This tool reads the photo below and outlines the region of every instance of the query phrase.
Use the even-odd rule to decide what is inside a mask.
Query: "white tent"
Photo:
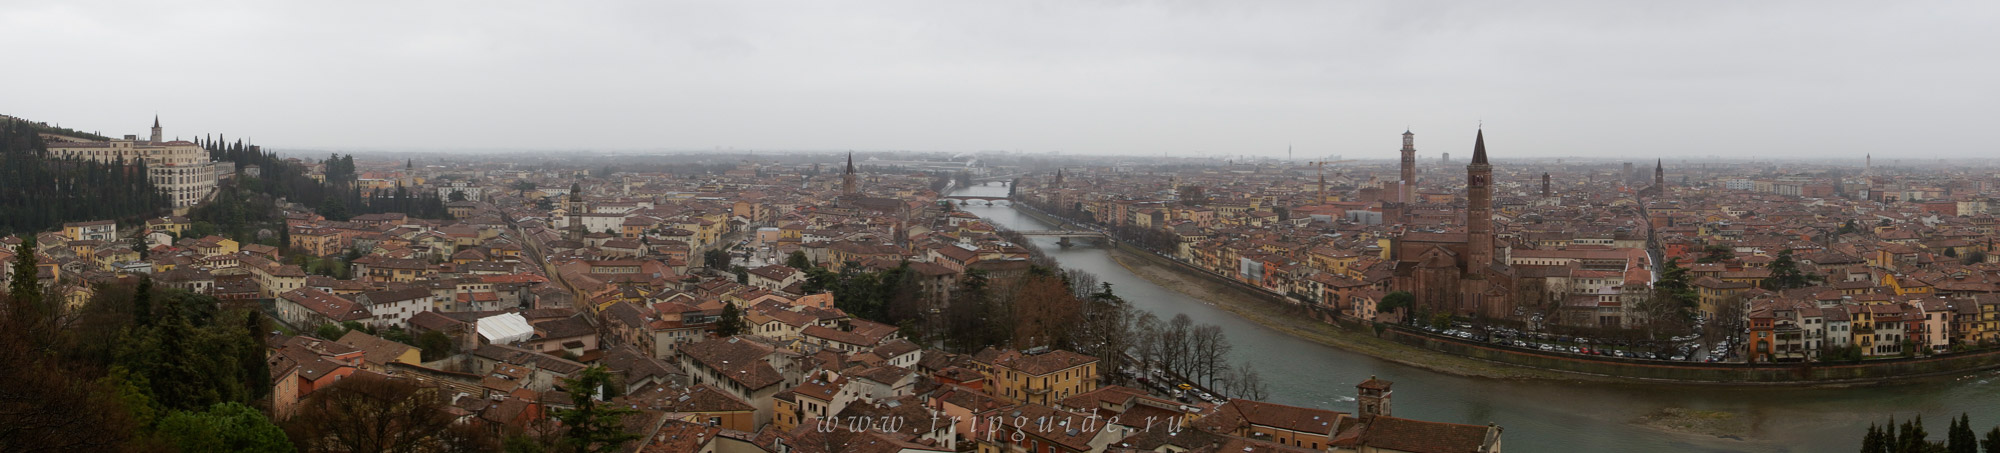
[[[524,317],[517,313],[507,313],[479,319],[477,323],[477,332],[490,343],[512,345],[532,338],[534,331],[532,326]]]

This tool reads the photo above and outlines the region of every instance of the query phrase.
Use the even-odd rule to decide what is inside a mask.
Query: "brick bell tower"
[[[1467,189],[1468,200],[1467,213],[1467,247],[1461,287],[1461,297],[1457,312],[1462,315],[1477,313],[1495,316],[1486,299],[1488,290],[1487,273],[1494,261],[1494,237],[1491,208],[1492,204],[1492,169],[1487,157],[1483,141],[1483,129],[1476,136],[1474,155],[1471,163],[1467,167],[1468,178]]]
[[[1400,192],[1397,202],[1407,204],[1414,202],[1414,194],[1417,190],[1416,163],[1416,151],[1414,147],[1414,134],[1406,128],[1406,132],[1402,134],[1403,140],[1402,147],[1400,151],[1401,165],[1400,170],[1401,184]]]
[[[1491,208],[1492,204],[1492,189],[1491,185],[1492,171],[1483,142],[1483,129],[1476,136],[1474,155],[1471,162],[1467,167],[1468,179],[1468,205],[1467,210],[1468,256],[1466,270],[1467,278],[1483,279],[1485,270],[1493,263],[1494,240]]]

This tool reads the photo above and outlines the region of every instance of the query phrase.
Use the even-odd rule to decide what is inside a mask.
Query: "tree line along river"
[[[1105,248],[1086,246],[1059,248],[1054,238],[1036,238],[1037,245],[1066,267],[1092,272],[1137,308],[1166,319],[1181,314],[1222,327],[1233,345],[1232,362],[1254,364],[1271,389],[1271,402],[1354,412],[1354,385],[1373,376],[1394,382],[1393,413],[1400,417],[1468,424],[1498,423],[1504,430],[1503,449],[1517,452],[1831,452],[1856,450],[1868,424],[1923,415],[1929,431],[1941,437],[1948,417],[1969,413],[1977,433],[2000,423],[2000,373],[1988,372],[1894,384],[1831,388],[1707,386],[1659,384],[1616,384],[1501,380],[1450,375],[1392,363],[1288,335],[1141,278],[1115,262]],[[1668,432],[1633,422],[1664,407],[1728,412],[1747,427],[1747,435],[1739,439]],[[1007,229],[1042,230],[1052,226],[1005,206],[970,206],[963,209]],[[953,195],[1007,196],[1007,186],[996,184],[958,188]]]

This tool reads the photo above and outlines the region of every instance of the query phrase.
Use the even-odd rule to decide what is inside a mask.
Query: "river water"
[[[1950,418],[1968,412],[1979,434],[2000,423],[2000,373],[1987,372],[1889,385],[1842,388],[1735,387],[1510,381],[1449,375],[1388,362],[1300,339],[1255,323],[1191,297],[1147,282],[1115,263],[1105,249],[1085,245],[1067,249],[1056,247],[1054,238],[1036,238],[1036,243],[1066,267],[1092,272],[1138,308],[1167,319],[1184,312],[1198,322],[1221,325],[1234,347],[1232,361],[1253,364],[1271,387],[1272,402],[1353,412],[1355,385],[1373,376],[1394,382],[1393,414],[1400,417],[1479,425],[1497,423],[1504,428],[1503,449],[1516,452],[1855,452],[1867,425],[1894,416],[1900,420],[1921,414],[1933,439],[1942,439]],[[1635,424],[1634,419],[1666,407],[1733,412],[1751,424],[1751,434],[1743,440],[1670,433]],[[964,209],[1012,230],[1040,230],[1051,226],[1006,206],[973,206]],[[1007,196],[1006,186],[995,183],[958,189],[954,195]]]

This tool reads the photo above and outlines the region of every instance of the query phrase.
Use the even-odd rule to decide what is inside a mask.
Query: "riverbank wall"
[[[1176,275],[1200,280],[1232,289],[1233,295],[1249,300],[1240,302],[1274,304],[1296,309],[1349,334],[1369,336],[1399,345],[1466,359],[1565,374],[1617,380],[1707,384],[1752,385],[1827,385],[1879,383],[1896,379],[1968,373],[2000,368],[2000,350],[1949,354],[1924,357],[1873,360],[1843,364],[1803,363],[1771,364],[1672,362],[1555,353],[1440,336],[1405,326],[1381,324],[1379,330],[1369,323],[1311,310],[1282,295],[1115,240],[1111,246],[1126,255],[1172,271]],[[1018,204],[1015,210],[1053,226],[1071,223]],[[1383,348],[1343,348],[1406,364],[1395,357],[1382,357]],[[1449,367],[1423,366],[1448,371]]]
[[[1879,382],[1897,378],[1930,376],[1972,372],[2000,367],[2000,351],[1986,351],[1911,358],[1885,359],[1843,364],[1816,363],[1776,364],[1667,362],[1609,357],[1588,357],[1569,354],[1559,354],[1431,335],[1405,326],[1389,326],[1381,337],[1398,343],[1455,355],[1521,366],[1568,372],[1642,380],[1702,383],[1755,384],[1818,384]]]
[[[1164,266],[1171,267],[1187,275],[1238,289],[1245,295],[1267,302],[1296,306],[1298,302],[1273,292],[1184,263],[1172,259],[1150,251],[1142,249],[1122,241],[1112,241],[1112,246],[1133,256]],[[1016,204],[1015,210],[1037,220],[1053,225],[1062,225],[1074,223],[1047,214],[1033,208]]]

